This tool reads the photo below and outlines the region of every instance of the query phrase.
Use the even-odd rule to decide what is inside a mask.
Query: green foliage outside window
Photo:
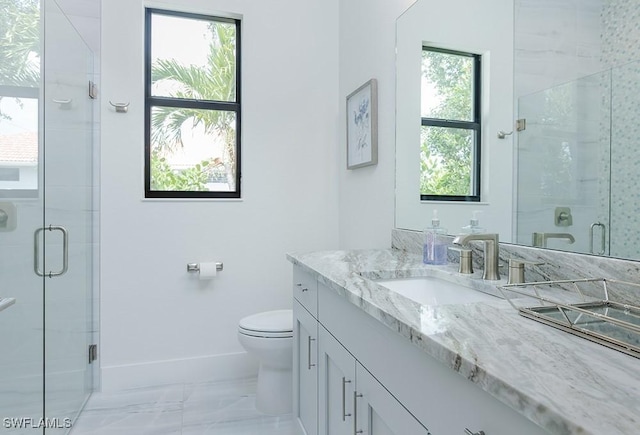
[[[40,45],[40,12],[38,0],[0,0],[0,55],[0,86],[30,87],[37,88],[40,83],[40,63],[39,59]],[[12,117],[2,111],[2,99],[7,97],[0,95],[0,120],[10,121]],[[20,98],[14,98],[20,104]]]
[[[470,194],[471,178],[471,154],[473,133],[466,130],[452,129],[433,127],[423,127],[421,134],[421,193],[427,195],[442,195],[465,196]]]
[[[193,167],[182,170],[174,170],[164,157],[160,156],[158,152],[152,152],[151,159],[151,172],[153,176],[151,180],[151,187],[153,190],[168,191],[207,191],[206,185],[208,178],[208,173],[206,170],[210,163],[209,161],[204,161],[198,164]]]
[[[37,57],[40,50],[40,13],[38,0],[0,0],[0,50],[0,85],[13,86],[38,87],[40,78],[39,61]]]

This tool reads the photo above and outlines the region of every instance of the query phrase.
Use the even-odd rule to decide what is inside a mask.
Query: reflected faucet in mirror
[[[572,244],[576,241],[573,235],[569,233],[554,233],[534,232],[532,238],[532,246],[546,248],[548,239],[554,238],[557,239],[564,239],[568,241],[568,244]]]
[[[469,242],[474,241],[484,241],[484,267],[483,280],[500,280],[500,277],[498,269],[499,259],[499,238],[498,234],[486,234],[480,233],[478,234],[473,234],[459,235],[453,240],[453,244],[467,247]]]

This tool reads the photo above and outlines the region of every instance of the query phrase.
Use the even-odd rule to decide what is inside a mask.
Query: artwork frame
[[[378,109],[377,100],[377,80],[372,78],[347,96],[346,99],[346,119],[347,123],[346,127],[347,135],[346,134],[347,169],[355,169],[367,166],[378,164],[378,124],[377,113]]]

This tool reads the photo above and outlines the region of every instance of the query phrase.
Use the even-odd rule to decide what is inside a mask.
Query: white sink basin
[[[419,277],[415,278],[385,279],[376,280],[377,283],[422,305],[436,305],[457,304],[472,303],[486,301],[495,301],[499,298],[455,283],[434,277]]]

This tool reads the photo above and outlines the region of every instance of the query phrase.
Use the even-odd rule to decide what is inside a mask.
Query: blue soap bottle
[[[448,237],[446,237],[447,233],[446,229],[441,227],[437,210],[434,210],[431,226],[424,230],[423,264],[442,265],[447,264]]]

